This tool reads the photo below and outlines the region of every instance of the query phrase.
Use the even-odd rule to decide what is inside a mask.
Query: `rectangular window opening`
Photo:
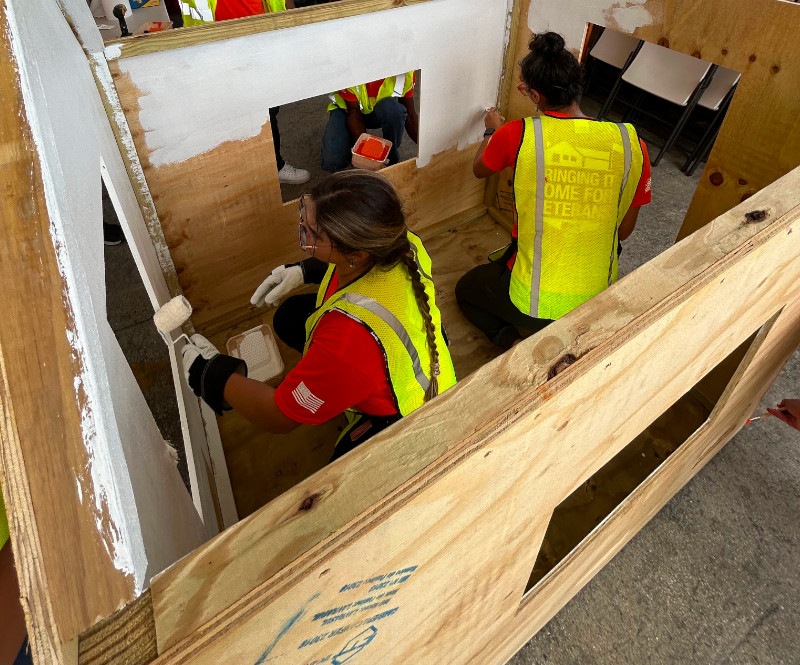
[[[777,318],[777,314],[754,333],[716,366],[613,458],[580,486],[555,509],[525,589],[525,595],[566,557],[650,475],[700,428],[707,422],[737,371],[749,361],[743,361],[751,349],[755,350]]]
[[[382,168],[380,164],[385,158],[390,165],[418,157],[417,134],[419,122],[421,71],[415,70],[411,89],[406,90],[406,72],[388,73],[386,78],[367,83],[359,90],[370,97],[361,101],[368,104],[360,115],[366,133],[378,138],[392,141],[392,152],[378,155],[379,146],[373,142],[363,152],[376,157],[357,164],[351,153],[356,141],[351,124],[359,122],[348,119],[347,111],[338,107],[347,102],[333,90],[330,94],[298,101],[270,110],[270,120],[283,202],[289,202],[308,192],[331,172],[357,167],[371,166]],[[389,91],[380,84],[395,76],[395,86]],[[379,96],[381,101],[390,97],[378,111],[370,107]],[[359,82],[354,82],[350,92],[361,87]],[[355,99],[358,95],[346,95]],[[409,103],[414,110],[410,114]]]

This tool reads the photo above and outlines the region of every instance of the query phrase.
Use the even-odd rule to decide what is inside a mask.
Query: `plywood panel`
[[[455,472],[467,454],[495,456],[506,445],[513,449],[514,473],[523,474],[532,485],[523,501],[537,503],[535,515],[548,517],[554,507],[787,302],[798,299],[796,271],[800,237],[787,232],[800,211],[790,213],[800,171],[758,194],[757,205],[770,208],[772,224],[745,225],[743,205],[630,275],[583,306],[460,382],[455,388],[284,495],[152,582],[160,649],[175,647],[164,655],[163,663],[190,653],[200,655],[214,638],[246,617],[251,621],[269,604],[272,618],[281,616],[272,603],[291,585],[324,572],[338,555],[446,473]],[[741,403],[728,420],[703,435],[700,454],[730,436],[749,414]],[[471,489],[448,498],[469,514],[483,491],[469,473],[460,482]],[[242,634],[236,648],[253,649],[262,635],[278,635],[274,625],[261,623]],[[580,360],[544,386],[549,366],[568,351]],[[448,613],[452,626],[460,612],[454,605],[445,610],[434,596],[419,590],[427,605]],[[461,541],[461,552],[476,545],[469,535],[456,536],[442,516],[442,531]],[[480,632],[483,626],[466,609],[460,618]],[[402,541],[406,532],[397,522],[392,537]],[[535,556],[531,553],[520,589],[520,596]],[[438,519],[439,511],[431,507],[423,520]],[[593,561],[606,560],[606,551],[590,553]],[[205,631],[193,632],[221,612]],[[449,535],[433,538],[445,548]],[[236,559],[236,565],[220,566],[216,562]],[[442,634],[436,640],[443,645],[452,643]],[[312,510],[299,510],[313,497]],[[748,395],[766,387],[748,386]],[[561,403],[568,392],[576,402]],[[486,561],[504,556],[494,550]],[[386,549],[373,540],[373,552]],[[539,452],[515,447],[530,444]],[[504,468],[493,478],[506,479]],[[518,519],[514,512],[499,520]],[[411,657],[401,649],[393,655]],[[190,602],[192,612],[180,611]],[[466,579],[454,571],[452,579]],[[772,266],[767,276],[762,265]]]
[[[181,162],[154,167],[146,157],[149,153],[145,133],[139,123],[138,104],[140,93],[112,62],[115,81],[161,222],[161,226],[184,293],[194,307],[192,321],[198,331],[213,334],[253,315],[249,301],[250,295],[275,266],[303,258],[297,242],[297,202],[282,203],[270,127],[267,121],[257,136],[246,140],[226,142],[217,148]],[[476,205],[482,201],[483,183],[471,175],[471,148],[460,150],[452,149],[434,156],[430,164],[420,169],[410,160],[384,170],[384,174],[395,184],[405,204],[409,227],[419,232],[428,226]]]
[[[692,0],[649,0],[644,3],[623,7],[611,0],[588,4],[578,0],[556,3],[545,0],[522,0],[522,11],[527,20],[521,20],[514,49],[517,63],[526,53],[531,31],[554,30],[565,35],[567,46],[577,56],[581,50],[586,22],[599,24],[741,72],[742,78],[683,224],[679,237],[684,237],[750,196],[800,164],[800,97],[795,93],[800,87],[800,47],[795,37],[800,29],[800,12],[795,4],[773,0],[757,0],[745,3],[734,0],[696,2]],[[512,88],[509,92],[508,119],[520,118],[535,113],[532,104]],[[511,187],[505,174],[499,182],[499,207],[509,209]]]
[[[134,580],[116,567],[106,547],[112,525],[107,514],[96,514],[91,482],[83,473],[92,463],[83,438],[81,405],[76,402],[75,384],[80,385],[85,374],[84,359],[77,356],[67,334],[76,335],[74,312],[50,236],[50,227],[39,154],[30,131],[15,59],[11,49],[6,3],[0,2],[0,82],[8,108],[0,117],[0,144],[4,146],[0,168],[4,190],[0,215],[3,230],[0,248],[0,272],[5,285],[0,295],[6,316],[0,329],[0,472],[25,611],[29,622],[33,650],[40,662],[60,662],[60,645],[90,625],[97,616],[109,613],[134,596]],[[86,502],[77,501],[76,484],[86,490]]]
[[[225,657],[302,664],[333,657],[371,636],[363,647],[372,662],[388,663],[502,663],[502,659],[480,659],[480,652],[514,625],[537,541],[555,506],[628,444],[643,429],[788,302],[797,313],[800,237],[787,231],[800,217],[800,207],[747,239],[722,260],[700,267],[704,237],[693,238],[655,261],[663,277],[694,264],[701,272],[685,271],[682,285],[544,386],[539,371],[528,364],[547,336],[545,330],[469,377],[432,404],[330,468],[333,473],[357,462],[362,473],[371,458],[422,455],[436,428],[452,448],[327,539],[159,657],[158,663],[214,663]],[[710,420],[684,448],[697,459],[733,433],[748,415],[741,407],[724,418]],[[487,419],[479,416],[490,380],[517,392],[517,403]],[[597,316],[617,296],[618,286],[642,287],[635,274],[581,309]],[[153,586],[157,631],[170,629],[164,621],[163,587]],[[346,484],[339,482],[313,503],[320,518],[325,501],[334,501]],[[191,596],[200,612],[214,594],[202,596],[194,576]],[[658,500],[665,500],[675,490],[672,479],[653,489]],[[614,528],[601,531],[617,542],[630,536],[628,531]],[[754,280],[766,263],[776,270],[769,279]],[[457,432],[464,426],[478,431],[462,439]],[[609,550],[598,547],[591,555],[604,560]],[[558,604],[540,597],[540,611]],[[182,586],[181,573],[174,568],[168,575]],[[572,329],[581,313],[564,317]],[[750,383],[748,393],[759,392],[767,386]],[[314,477],[307,483],[307,492],[322,478]],[[796,334],[800,324],[796,318],[790,324]],[[685,465],[683,481],[692,474]]]

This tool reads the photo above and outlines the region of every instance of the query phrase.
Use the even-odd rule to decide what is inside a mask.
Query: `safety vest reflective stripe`
[[[187,17],[190,24],[201,23],[209,23],[214,22],[214,16],[213,7],[209,5],[209,0],[179,0],[181,12],[184,17],[184,23],[187,24]]]
[[[530,306],[531,316],[536,316],[539,310],[539,304],[542,258],[542,242],[544,227],[545,170],[543,133],[541,121],[541,117],[536,116],[533,120],[533,124],[535,143],[536,165],[536,198],[535,221],[535,232],[532,265]]]
[[[414,72],[410,71],[403,76],[393,76],[385,78],[375,97],[369,97],[366,84],[362,84],[347,89],[356,96],[361,112],[367,114],[372,113],[376,104],[383,99],[389,97],[403,97],[414,87]],[[337,108],[346,109],[348,105],[338,92],[329,94],[331,101],[328,107],[328,112]]]
[[[617,240],[619,227],[622,217],[619,213],[619,208],[621,207],[623,195],[627,184],[630,173],[632,157],[632,153],[630,139],[627,129],[622,123],[617,123],[617,126],[620,131],[623,145],[624,155],[624,172],[618,200],[618,219],[612,244],[608,275],[608,286],[611,286],[612,282],[614,261],[615,255],[617,251]]]
[[[416,379],[423,391],[426,391],[430,384],[430,381],[423,371],[421,366],[420,355],[410,338],[405,328],[396,316],[386,308],[376,301],[360,294],[351,292],[343,295],[339,300],[347,302],[370,311],[384,321],[395,333],[410,357]],[[347,313],[337,307],[333,307],[339,312]]]

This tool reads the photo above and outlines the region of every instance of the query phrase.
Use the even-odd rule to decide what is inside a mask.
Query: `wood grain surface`
[[[213,662],[225,652],[254,662],[265,653],[284,662],[310,662],[346,640],[312,642],[299,652],[297,646],[316,637],[313,614],[337,603],[339,591],[353,581],[419,565],[403,591],[402,620],[386,623],[381,643],[369,648],[377,662],[506,662],[498,657],[480,661],[478,651],[497,649],[510,631],[518,647],[553,613],[648,519],[744,421],[798,338],[800,236],[789,232],[800,216],[796,195],[800,174],[796,171],[756,196],[752,204],[770,211],[766,222],[745,224],[746,207],[741,205],[560,320],[460,382],[457,386],[333,465],[329,465],[155,579],[152,587],[161,662]],[[564,586],[524,608],[538,617],[516,625],[517,611],[552,511],[781,308],[783,312],[722,405],[724,416],[712,417],[587,539],[600,544],[567,556],[541,584],[561,573]],[[549,382],[546,371],[567,351],[580,359]],[[467,638],[476,631],[486,638],[479,644]],[[760,357],[770,358],[763,368],[755,368]],[[452,644],[470,645],[468,650],[452,650]]]

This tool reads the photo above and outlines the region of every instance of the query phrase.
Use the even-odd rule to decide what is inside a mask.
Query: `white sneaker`
[[[279,183],[286,184],[302,184],[308,182],[311,177],[309,171],[297,168],[287,163],[285,163],[283,167],[278,171]]]

